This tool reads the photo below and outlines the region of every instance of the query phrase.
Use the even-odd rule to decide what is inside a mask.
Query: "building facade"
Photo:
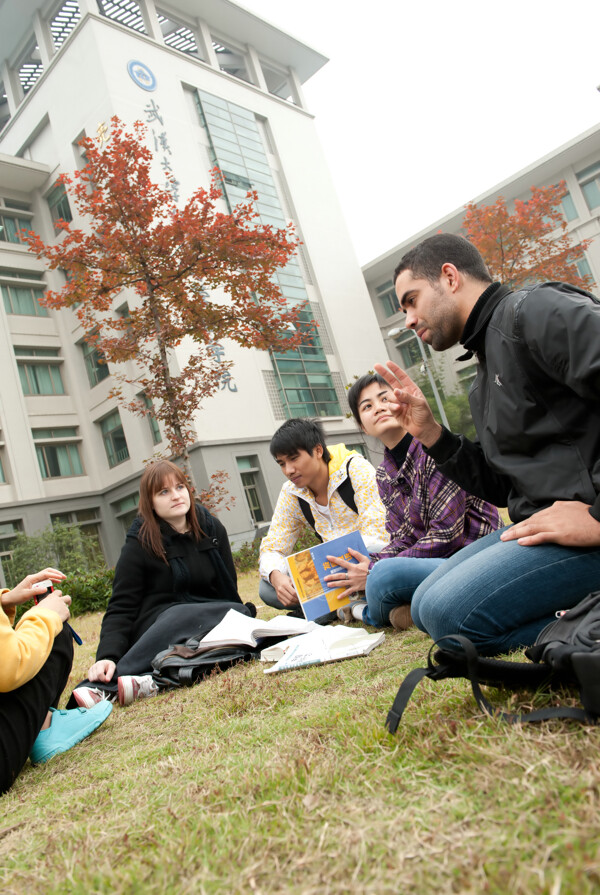
[[[49,311],[39,302],[46,288],[59,289],[65,281],[59,271],[47,271],[20,240],[20,229],[34,229],[46,241],[60,238],[53,225],[61,217],[83,227],[57,178],[86,164],[77,142],[84,136],[101,138],[114,114],[126,123],[145,121],[157,182],[170,185],[175,200],[184,200],[200,186],[208,186],[215,164],[222,170],[224,211],[234,206],[252,188],[258,192],[261,221],[279,227],[292,220],[302,241],[296,256],[278,276],[282,293],[290,303],[306,302],[305,318],[319,323],[318,340],[287,354],[249,350],[225,341],[214,349],[235,365],[193,420],[198,438],[190,453],[199,486],[207,487],[214,472],[227,472],[227,490],[235,499],[221,516],[235,545],[253,537],[257,525],[269,520],[282,480],[267,447],[273,431],[290,416],[320,416],[332,442],[363,443],[346,414],[345,384],[384,355],[384,345],[302,92],[302,84],[327,62],[326,58],[228,0],[65,0],[0,3],[0,278],[2,329],[0,409],[0,554],[7,555],[16,532],[34,533],[53,521],[76,522],[98,537],[108,562],[114,562],[135,509],[140,471],[154,452],[168,450],[154,417],[138,417],[122,409],[110,395],[114,370],[89,346],[72,310]],[[114,314],[126,314],[131,295],[115,301]],[[175,368],[187,362],[185,345],[174,354]]]
[[[565,180],[567,193],[562,200],[562,213],[568,225],[568,232],[573,245],[587,239],[593,240],[578,265],[580,275],[590,275],[595,284],[600,285],[600,124],[473,200],[476,205],[492,205],[502,195],[509,205],[516,199],[528,199],[531,186],[545,187]],[[439,232],[460,234],[465,210],[460,208],[413,236],[405,240],[363,267],[363,272],[385,345],[387,355],[414,375],[426,365],[443,393],[450,394],[468,390],[475,375],[475,361],[457,364],[455,359],[463,353],[459,345],[455,350],[437,353],[424,346],[412,331],[406,330],[392,282],[394,268],[406,252],[424,239]]]

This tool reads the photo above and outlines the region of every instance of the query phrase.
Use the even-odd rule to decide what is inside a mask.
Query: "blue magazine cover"
[[[358,561],[348,553],[349,547],[367,556],[369,555],[360,532],[356,530],[347,534],[299,552],[288,557],[287,561],[291,576],[298,594],[302,609],[307,620],[312,621],[350,603],[351,599],[356,599],[355,595],[338,598],[345,588],[328,588],[324,580],[325,576],[331,573],[336,566],[327,560],[328,555],[340,557],[354,564]]]

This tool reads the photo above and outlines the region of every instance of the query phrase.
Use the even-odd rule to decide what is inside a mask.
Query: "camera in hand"
[[[37,603],[46,597],[54,591],[54,585],[50,579],[45,579],[37,584],[42,585],[47,589],[45,591],[41,592],[36,596],[35,601]]]

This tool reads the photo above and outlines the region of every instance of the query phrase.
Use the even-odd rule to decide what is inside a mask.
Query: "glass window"
[[[419,345],[418,338],[412,330],[405,330],[394,339],[396,348],[400,354],[401,360],[401,366],[405,369],[415,365],[423,363],[423,357]],[[431,351],[428,345],[422,343],[426,356],[431,356]]]
[[[589,277],[590,281],[593,281],[594,279],[589,263],[585,256],[576,262],[576,267],[578,272],[580,276],[585,277]]]
[[[250,513],[255,524],[261,522],[265,521],[265,514],[261,503],[259,485],[259,480],[260,470],[257,456],[249,456],[247,457],[237,457],[237,463],[240,474],[246,500]]]
[[[47,201],[55,228],[58,221],[61,220],[68,222],[72,222],[72,215],[65,187],[63,183],[57,183],[50,192],[47,197]]]
[[[23,357],[58,357],[58,349],[46,348],[33,348],[15,347],[14,350],[18,360],[18,367],[21,384],[25,395],[65,395],[64,387],[59,366],[55,364],[47,364],[36,362],[28,362],[18,358]]]
[[[93,507],[67,512],[55,513],[50,516],[52,524],[59,523],[65,525],[77,526],[82,538],[81,542],[85,555],[95,559],[98,553],[104,554],[100,533],[100,512],[98,507]]]
[[[123,527],[125,534],[138,514],[139,493],[137,492],[125,497],[113,504],[115,515],[119,520]]]
[[[468,394],[471,386],[477,375],[477,364],[473,364],[468,366],[464,366],[460,369],[457,372],[458,379],[464,392]]]
[[[14,348],[14,352],[17,357],[21,357],[36,358],[40,357],[57,358],[59,357],[59,348],[32,347],[16,346]]]
[[[212,42],[220,70],[237,78],[250,82],[250,78],[247,70],[245,57],[243,52],[225,44],[220,40],[213,38]]]
[[[35,446],[42,478],[63,477],[82,475],[83,471],[77,444],[52,445],[47,444]]]
[[[62,440],[71,437],[76,437],[77,431],[75,427],[59,427],[51,429],[34,428],[31,432],[36,443],[36,452],[42,478],[63,477],[82,475],[83,471],[77,443],[73,442],[69,443]],[[53,439],[61,439],[61,444],[52,444]]]
[[[108,366],[101,351],[92,344],[85,342],[81,345],[82,350],[89,382],[91,388],[108,377],[110,373]]]
[[[21,519],[0,523],[0,563],[4,563],[5,560],[10,560],[12,556],[12,551],[17,535],[23,531],[23,523]]]
[[[366,447],[363,443],[346,443],[346,448],[349,450],[353,450],[360,454],[367,459],[368,459]]]
[[[22,315],[42,317],[49,317],[48,309],[40,304],[40,299],[43,297],[45,290],[41,287],[19,286],[19,287],[4,284],[0,287],[2,294],[4,307],[7,314]]]
[[[113,467],[130,458],[127,445],[120,419],[119,411],[116,410],[100,421],[100,426],[109,467]]]
[[[22,243],[21,230],[31,230],[31,223],[30,219],[6,214],[3,210],[0,214],[0,241],[15,243]]]
[[[261,61],[262,70],[269,93],[285,100],[294,104],[294,96],[289,76],[285,73]]]
[[[589,166],[577,174],[577,177],[589,209],[592,210],[600,206],[600,162],[593,165]]]
[[[6,483],[6,479],[4,471],[3,464],[1,456],[0,457],[0,484],[2,484]]]
[[[146,415],[146,418],[149,424],[150,429],[153,442],[156,445],[162,441],[162,437],[157,419],[153,409],[153,404],[150,398],[143,392],[139,393],[138,397],[149,411]]]
[[[578,216],[571,194],[567,192],[561,201],[562,208],[565,219],[569,222],[575,220]]]
[[[400,310],[400,306],[396,294],[394,287],[393,282],[390,280],[376,288],[375,291],[380,301],[386,318],[394,315]]]

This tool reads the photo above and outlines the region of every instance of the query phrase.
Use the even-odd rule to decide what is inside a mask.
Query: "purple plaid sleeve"
[[[398,469],[391,453],[386,449],[383,461],[377,470],[377,482],[381,498],[386,510],[386,527],[390,536],[390,542],[380,553],[373,555],[373,560],[399,556],[424,557],[448,557],[466,545],[500,527],[501,521],[497,509],[490,504],[467,493],[439,471],[418,441],[413,439],[402,467]]]

